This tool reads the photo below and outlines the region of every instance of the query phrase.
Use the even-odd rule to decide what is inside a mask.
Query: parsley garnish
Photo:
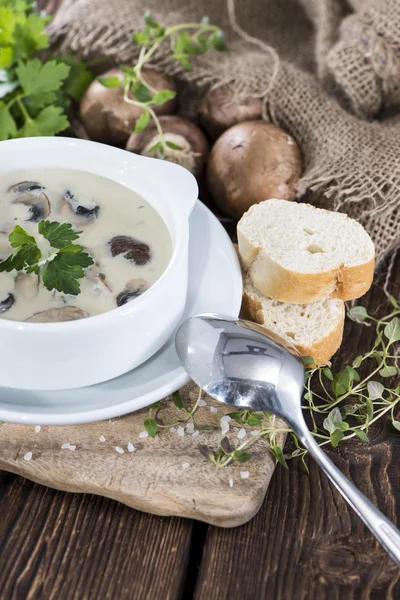
[[[75,61],[72,57],[57,57],[45,62],[36,57],[38,52],[49,47],[48,37],[44,29],[50,18],[41,13],[34,13],[34,3],[26,0],[0,0],[0,140],[5,140],[10,138],[54,135],[66,129],[69,125],[66,113],[73,101],[79,102],[92,79],[91,75],[83,63]]]
[[[49,291],[53,290],[72,295],[78,295],[80,291],[79,279],[83,277],[86,268],[92,265],[94,261],[81,245],[71,243],[79,238],[79,233],[74,230],[71,224],[45,221],[41,221],[38,226],[38,231],[49,243],[51,247],[57,249],[46,257],[42,258],[42,252],[38,246],[35,238],[27,233],[21,226],[17,225],[9,236],[10,245],[17,250],[0,263],[0,272],[9,272],[13,270],[40,274],[44,285]]]

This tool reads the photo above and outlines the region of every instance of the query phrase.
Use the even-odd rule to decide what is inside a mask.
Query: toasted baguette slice
[[[251,207],[240,220],[237,227],[239,253],[243,264],[248,268],[251,281],[256,288],[265,295],[280,301],[303,304],[320,300],[330,297],[348,300],[359,298],[368,290],[372,282],[375,258],[374,245],[370,237],[361,225],[344,214],[316,208],[310,205],[275,199],[271,199]]]
[[[329,299],[306,305],[283,303],[264,296],[257,291],[252,284],[248,275],[243,268],[243,292],[242,317],[255,321],[294,345],[302,356],[311,356],[317,365],[325,365],[339,348],[342,340],[345,314],[344,301],[337,299]]]

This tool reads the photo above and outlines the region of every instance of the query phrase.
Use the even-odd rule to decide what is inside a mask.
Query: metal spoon
[[[394,561],[400,568],[400,531],[349,481],[320,448],[309,431],[302,414],[301,404],[304,382],[304,367],[299,353],[278,336],[255,324],[241,320],[235,320],[214,315],[199,315],[186,320],[177,331],[175,343],[179,358],[187,372],[197,385],[218,401],[239,408],[273,413],[283,418],[293,429],[299,439],[343,496],[361,518]]]

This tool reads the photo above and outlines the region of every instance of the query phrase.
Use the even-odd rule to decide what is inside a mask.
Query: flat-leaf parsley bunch
[[[84,275],[85,269],[91,266],[94,262],[91,256],[85,251],[83,247],[72,242],[78,239],[81,232],[75,231],[69,223],[61,223],[42,220],[38,225],[38,233],[44,237],[53,251],[49,252],[44,256],[35,238],[27,233],[21,226],[17,225],[9,236],[10,244],[15,250],[12,254],[0,263],[0,272],[10,272],[14,270],[21,272],[39,274],[45,287],[50,291],[54,289],[65,294],[77,295],[81,292],[79,281]]]
[[[82,62],[77,62],[70,57],[58,57],[46,62],[37,57],[38,53],[48,47],[49,43],[45,28],[50,17],[34,12],[35,4],[26,0],[0,0],[0,140],[22,137],[54,135],[66,129],[69,124],[66,112],[72,101],[79,101],[93,78]]]

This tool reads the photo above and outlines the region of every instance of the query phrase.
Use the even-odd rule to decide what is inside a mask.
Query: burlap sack
[[[349,107],[358,113],[373,114],[384,102],[394,104],[395,51],[391,55],[390,85],[383,85],[382,73],[371,60],[355,60],[356,34],[363,44],[364,29],[357,22],[369,17],[369,31],[384,32],[380,38],[388,49],[391,44],[397,49],[396,34],[400,43],[400,4],[395,0],[351,0],[351,6],[340,0],[235,0],[198,0],[64,0],[51,26],[50,30],[54,44],[88,58],[106,55],[125,63],[135,58],[137,50],[131,39],[131,32],[142,28],[142,14],[149,7],[161,23],[166,24],[196,20],[206,15],[226,32],[230,48],[228,53],[199,56],[191,73],[183,72],[161,49],[154,61],[164,69],[189,83],[196,96],[212,85],[229,84],[232,94],[262,96],[265,100],[265,116],[286,130],[297,139],[304,157],[304,172],[299,187],[299,197],[307,190],[312,191],[311,200],[330,208],[342,210],[361,221],[372,235],[376,244],[378,263],[390,250],[400,245],[400,122],[395,118],[385,123],[364,121],[351,114]],[[194,113],[193,95],[185,94],[182,110]],[[346,98],[348,103],[336,100],[339,85],[339,98]],[[385,6],[387,17],[395,21],[385,23]],[[352,8],[360,12],[349,14]]]

